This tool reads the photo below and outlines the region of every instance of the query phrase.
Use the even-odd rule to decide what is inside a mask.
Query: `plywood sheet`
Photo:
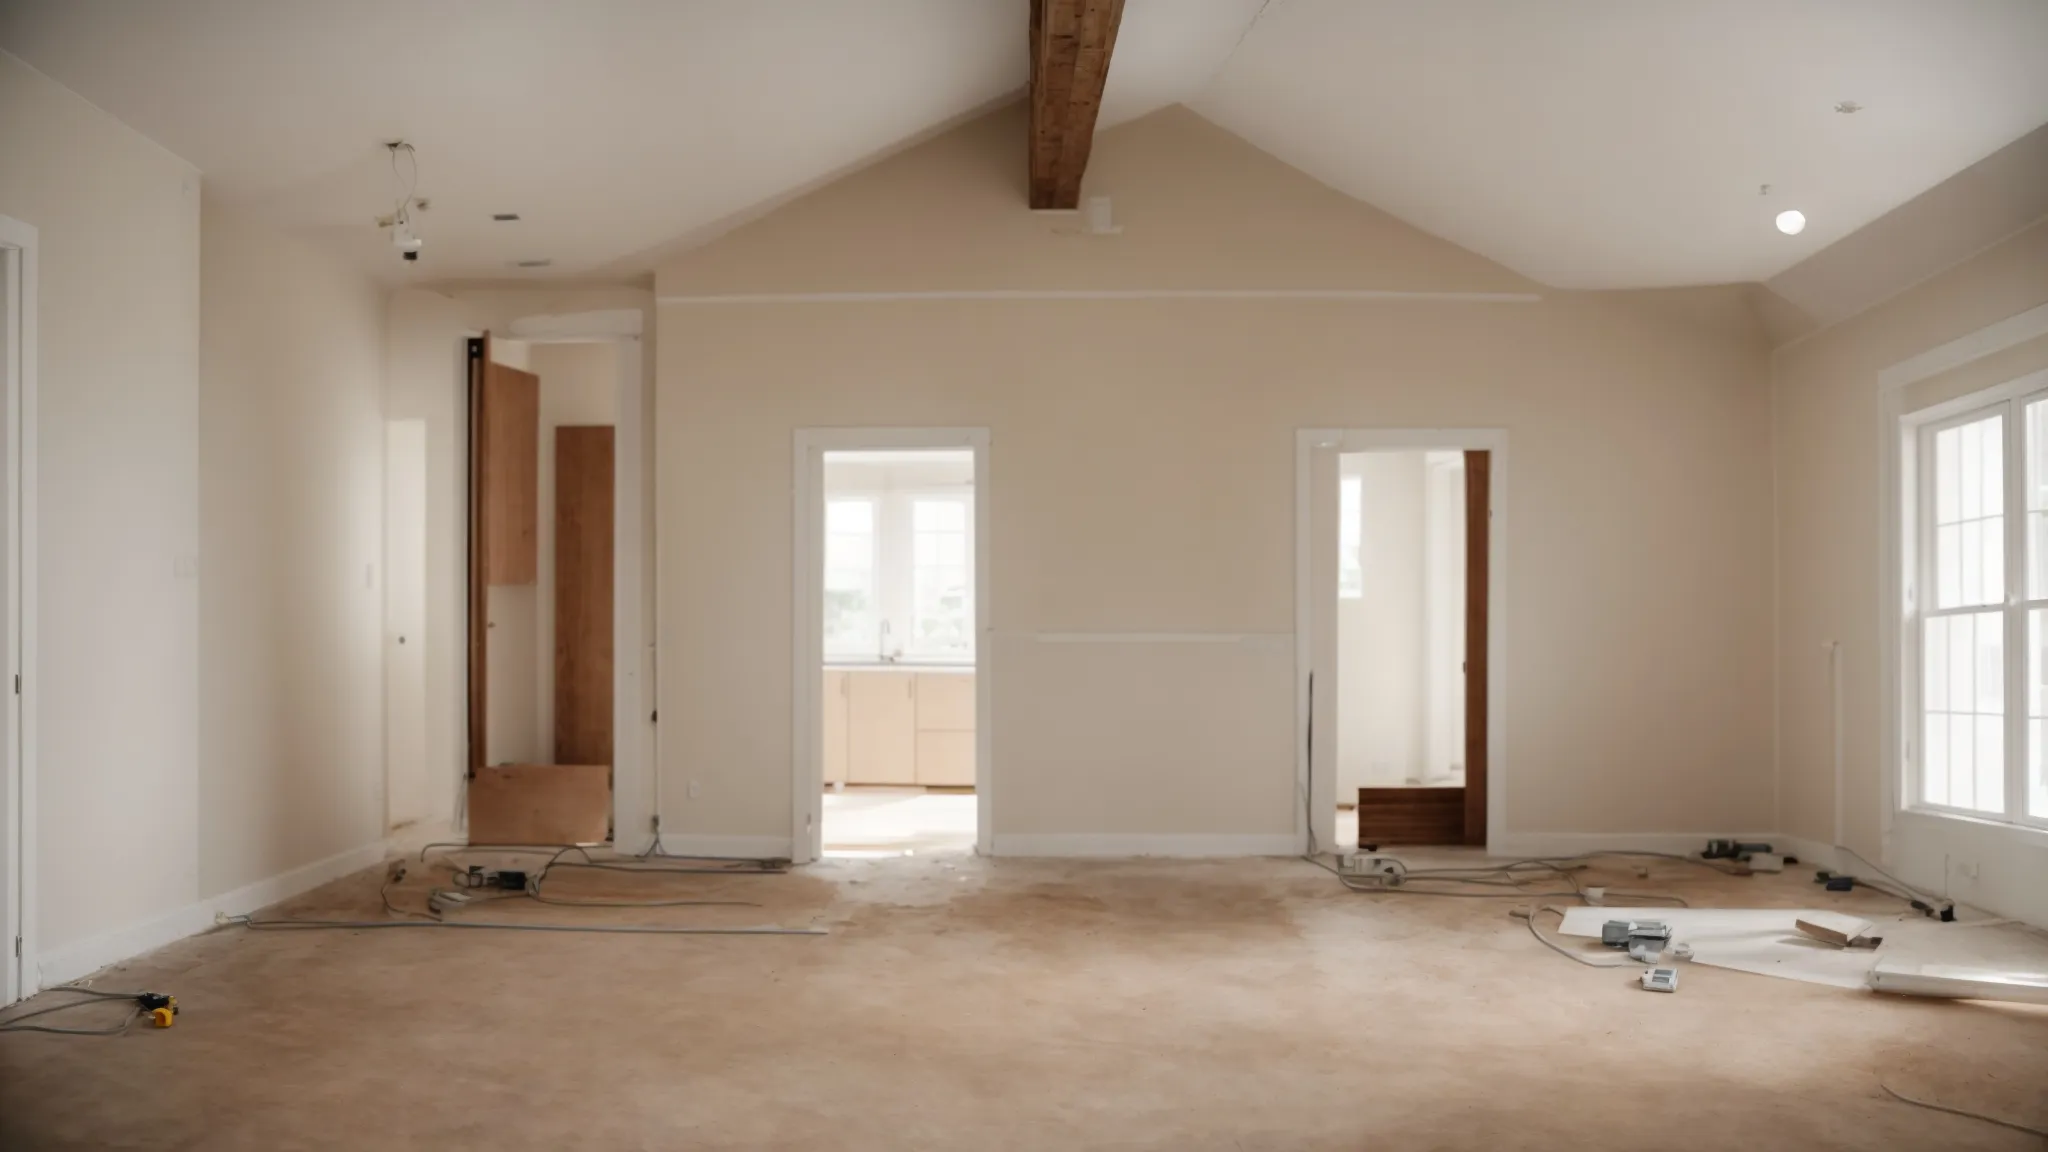
[[[1356,808],[1359,843],[1383,845],[1454,845],[1463,842],[1466,820],[1465,788],[1359,788]]]
[[[609,765],[503,765],[480,768],[468,784],[469,840],[472,844],[511,844],[534,845],[596,843],[610,838],[611,770]]]
[[[487,583],[495,585],[531,585],[538,580],[539,378],[534,374],[489,361],[484,366],[479,445],[479,477],[481,510],[484,522],[484,569]]]
[[[614,429],[610,426],[563,426],[556,429],[554,569],[554,759],[568,763],[608,763],[613,759],[614,695]]]

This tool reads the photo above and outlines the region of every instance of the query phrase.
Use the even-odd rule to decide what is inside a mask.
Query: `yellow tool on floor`
[[[151,993],[143,993],[136,999],[146,1011],[154,1027],[161,1028],[173,1027],[178,1010],[175,997],[167,994]]]

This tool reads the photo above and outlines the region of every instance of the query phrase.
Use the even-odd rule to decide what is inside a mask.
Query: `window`
[[[1362,476],[1346,475],[1340,479],[1340,527],[1338,593],[1340,599],[1359,599],[1363,594],[1362,551]]]
[[[897,660],[968,663],[974,660],[973,497],[964,491],[884,491],[827,493],[825,507],[823,635],[825,657],[838,661]]]
[[[825,653],[832,657],[872,656],[880,651],[880,614],[876,596],[876,504],[872,499],[828,499],[826,511],[823,630]]]
[[[916,656],[939,658],[971,657],[973,649],[971,631],[973,612],[969,561],[969,505],[965,496],[918,497],[911,501],[913,537],[911,628],[905,650]]]
[[[2035,396],[2000,403],[1920,428],[1913,462],[1918,485],[1909,606],[1918,617],[1906,634],[1913,639],[1917,721],[1908,735],[1909,805],[2014,822],[2048,824],[2048,570],[2048,397]]]

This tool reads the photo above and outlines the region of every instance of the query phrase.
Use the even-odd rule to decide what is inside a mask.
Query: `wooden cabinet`
[[[973,786],[975,782],[975,734],[970,731],[919,731],[917,735],[916,769],[917,783],[928,786]]]
[[[848,781],[859,784],[916,784],[915,677],[897,672],[848,672]]]
[[[823,676],[822,697],[823,709],[821,732],[821,746],[824,784],[845,784],[848,780],[849,737],[848,672],[827,669]]]
[[[486,365],[478,437],[478,479],[485,555],[483,568],[489,585],[532,585],[538,580],[539,378],[534,374],[492,362]]]
[[[921,731],[972,732],[975,726],[975,677],[970,673],[917,673],[916,678],[917,727]]]
[[[975,678],[973,672],[921,672],[883,668],[825,669],[822,682],[821,752],[825,784],[971,786],[975,783]]]
[[[917,673],[915,693],[917,704],[916,777],[919,784],[930,786],[972,786],[975,782],[975,677],[968,673]]]

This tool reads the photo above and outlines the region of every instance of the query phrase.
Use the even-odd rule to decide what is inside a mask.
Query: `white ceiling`
[[[1661,286],[1760,280],[1776,274],[2048,120],[2048,1],[2028,0],[1277,0],[1194,109],[1339,189],[1549,285],[1582,288]],[[1803,210],[1810,224],[1798,238],[1777,234],[1771,220],[1785,207]],[[1865,106],[1852,116],[1832,111],[1845,99]]]
[[[212,194],[350,251],[379,275],[425,280],[640,274],[680,238],[699,237],[1010,96],[1026,81],[1024,0],[69,0],[0,0],[0,44],[200,167]],[[1269,0],[1128,0],[1103,106],[1107,125],[1180,101],[1332,185],[1549,284],[1620,287],[1765,279],[2048,119],[2048,0]],[[416,143],[427,249],[418,266],[400,266],[371,222],[396,196],[383,138]],[[1795,240],[1770,230],[1770,216],[1787,205],[1804,209],[1812,225]],[[546,273],[517,273],[515,260],[552,258]],[[1844,98],[1867,106],[1853,117],[1831,111]]]

